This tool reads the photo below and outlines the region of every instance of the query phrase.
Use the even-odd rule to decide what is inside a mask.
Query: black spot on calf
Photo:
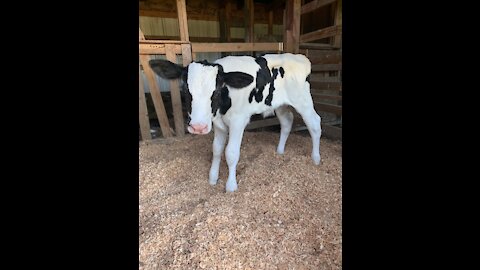
[[[253,94],[252,95],[253,89],[249,97],[249,101],[251,104],[252,99],[251,97],[255,96],[255,100],[259,103],[263,100],[263,91],[265,88],[266,84],[268,84],[271,80],[271,76],[270,71],[267,64],[267,60],[263,57],[258,57],[255,59],[256,63],[260,66],[260,68],[257,72],[255,93]]]
[[[215,90],[212,94],[211,99],[211,103],[212,113],[215,117],[218,109],[220,109],[220,114],[225,115],[228,110],[231,106],[231,100],[229,96],[229,91],[227,87],[223,86],[222,88],[218,89]]]
[[[274,82],[277,77],[278,73],[279,70],[275,68],[272,68],[272,72],[273,76],[272,76],[269,89],[269,93],[265,100],[265,104],[269,106],[273,106],[271,104],[273,97],[273,92],[275,89]],[[279,68],[282,69],[284,68]]]
[[[285,71],[284,71],[283,67],[280,67],[279,71],[282,78],[284,78]]]
[[[310,73],[306,78],[306,82],[309,82],[310,80]]]

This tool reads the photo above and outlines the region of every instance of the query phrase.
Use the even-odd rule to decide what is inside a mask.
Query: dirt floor
[[[216,186],[209,186],[208,179],[212,150],[213,132],[204,136],[187,135],[180,139],[158,140],[148,143],[141,142],[139,161],[140,168],[139,237],[139,268],[147,270],[154,269],[342,269],[342,166],[341,143],[321,137],[321,166],[315,166],[310,158],[311,142],[308,133],[290,133],[283,156],[275,153],[279,132],[245,132],[242,143],[240,160],[237,169],[238,190],[233,193],[225,193],[225,184],[228,171],[224,156],[220,168],[220,179]]]

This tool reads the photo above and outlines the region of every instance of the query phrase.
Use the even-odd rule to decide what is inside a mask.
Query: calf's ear
[[[253,82],[254,78],[250,75],[246,73],[240,72],[230,72],[226,73],[223,73],[222,76],[224,83],[234,88],[242,88],[247,86]]]
[[[152,69],[156,74],[165,79],[175,79],[180,78],[183,74],[187,72],[187,67],[183,67],[177,64],[171,62],[167,60],[157,59],[153,59],[149,61],[149,64]]]

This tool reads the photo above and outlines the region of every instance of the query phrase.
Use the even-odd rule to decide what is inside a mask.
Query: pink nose
[[[192,133],[197,134],[202,134],[207,132],[208,125],[206,124],[192,124],[190,126],[192,130],[188,130]]]

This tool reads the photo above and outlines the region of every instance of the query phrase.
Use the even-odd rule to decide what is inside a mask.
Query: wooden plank
[[[149,121],[148,114],[144,89],[144,83],[141,74],[140,65],[139,67],[139,118],[140,128],[142,140],[150,140],[152,139],[150,131],[150,125]]]
[[[342,24],[342,0],[338,0],[334,6],[335,6],[335,12],[334,21],[334,25],[341,26]],[[342,37],[341,32],[340,34],[333,37],[332,40],[332,46],[336,48],[342,47],[341,46],[341,41]]]
[[[341,82],[339,78],[340,77],[328,77],[328,74],[325,75],[325,77],[320,77],[319,74],[312,73],[309,81],[310,81],[311,85],[313,83],[332,83]]]
[[[253,0],[244,0],[244,10],[245,30],[245,42],[254,42],[254,4]]]
[[[324,126],[322,123],[322,136],[324,136],[328,138],[339,140],[342,140],[342,128],[329,125],[325,124]]]
[[[179,25],[180,35],[180,39],[183,41],[189,41],[189,36],[187,18],[186,5],[185,0],[177,0],[176,2]]]
[[[319,43],[300,43],[299,47],[302,49],[323,50],[321,49],[326,50],[332,49],[332,45],[331,44]]]
[[[140,55],[140,61],[142,65],[150,87],[150,91],[159,123],[164,137],[171,137],[172,134],[163,101],[161,96],[159,87],[155,78],[155,75],[153,71],[150,67],[148,63],[151,58],[147,55]]]
[[[313,1],[306,4],[301,7],[301,14],[309,13],[310,12],[315,10],[319,8],[327,5],[332,3],[336,1],[337,0],[313,0]]]
[[[313,100],[319,102],[321,100],[327,99],[332,100],[342,100],[342,96],[336,95],[329,95],[313,93],[311,94],[313,99]]]
[[[311,88],[315,89],[324,90],[331,90],[340,91],[342,87],[342,83],[340,82],[310,82]]]
[[[234,52],[257,51],[283,51],[283,42],[278,43],[274,42],[272,43],[191,43],[192,47],[192,52],[196,53],[197,52]]]
[[[342,113],[342,108],[341,106],[324,103],[318,102],[314,102],[314,106],[317,111],[321,111],[335,113],[333,114],[341,115]]]
[[[181,100],[179,84],[179,79],[170,80],[170,89],[171,97],[173,112],[174,120],[176,135],[182,137],[185,133],[185,128],[184,124],[182,107]],[[182,46],[180,45],[167,44],[165,45],[166,49],[166,59],[176,64],[177,60],[176,54],[172,51],[174,51],[174,46]]]
[[[310,52],[309,50],[309,54],[308,59],[311,61],[312,65],[321,64],[338,64],[342,62],[342,56],[340,52],[338,51],[322,51]]]
[[[141,55],[160,54],[165,54],[165,44],[139,44],[139,54]]]
[[[286,5],[284,18],[285,24],[285,51],[287,52],[298,53],[300,40],[300,29],[301,7],[301,0],[286,0]]]
[[[273,10],[270,10],[268,13],[268,32],[267,32],[269,36],[272,36],[273,34]]]
[[[184,41],[179,41],[180,37],[178,36],[164,36],[148,35],[144,37],[148,40],[146,41],[155,40],[161,40],[165,42],[166,43],[188,43]],[[222,41],[221,37],[200,37],[190,36],[189,38],[191,42],[222,42]],[[229,33],[227,37],[227,42],[244,42],[244,38],[229,38]],[[225,28],[228,29],[228,27]]]
[[[337,71],[342,69],[342,64],[316,64],[318,65],[313,65],[311,66],[311,70],[312,72],[327,71]]]
[[[181,46],[182,54],[182,58],[183,66],[186,66],[192,62],[192,54],[191,45],[189,44],[182,44]]]
[[[340,25],[336,26],[332,26],[321,29],[304,34],[300,36],[300,42],[307,42],[321,39],[341,34],[342,27],[343,26]]]
[[[263,119],[250,122],[246,127],[246,130],[251,130],[264,127],[278,125],[280,124],[278,119],[277,117],[273,117],[271,118]]]

